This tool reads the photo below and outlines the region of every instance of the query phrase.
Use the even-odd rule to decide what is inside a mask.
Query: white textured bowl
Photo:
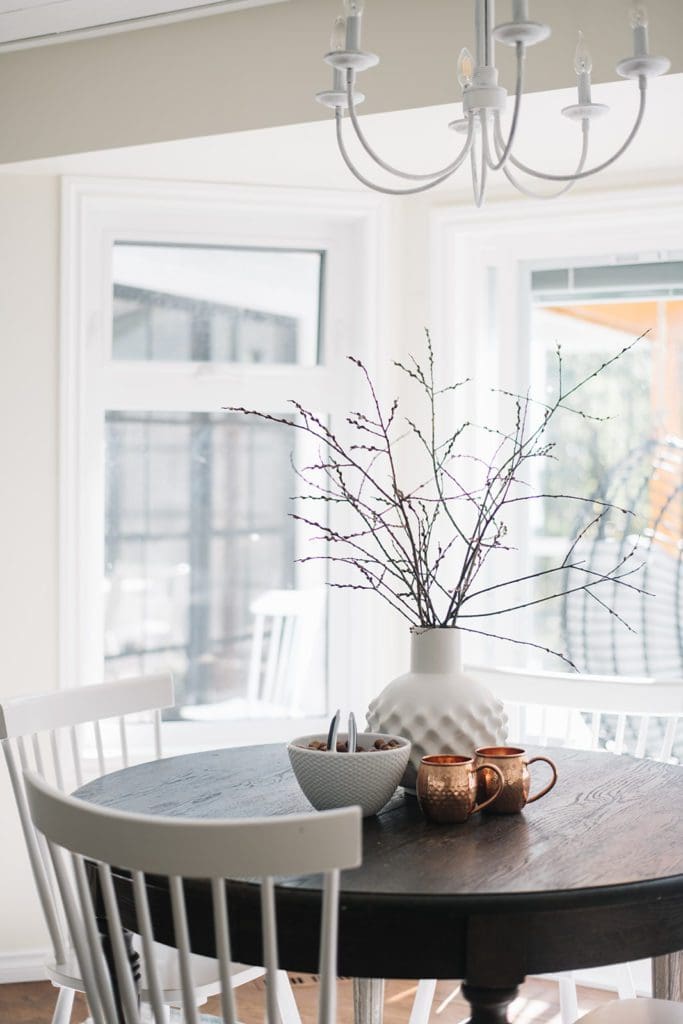
[[[307,746],[314,740],[326,742],[326,734],[316,734],[299,737],[288,744],[288,753],[295,776],[302,790],[315,809],[325,810],[352,805],[360,805],[364,817],[375,814],[389,801],[400,782],[409,760],[411,743],[403,737],[377,733],[359,733],[357,743],[367,748],[372,747],[377,739],[398,741],[399,745],[390,749],[349,753],[315,750]],[[347,739],[346,734],[339,734],[338,741],[343,742]]]

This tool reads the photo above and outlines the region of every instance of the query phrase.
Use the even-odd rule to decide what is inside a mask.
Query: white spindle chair
[[[250,605],[253,621],[253,627],[246,696],[205,705],[185,706],[182,710],[182,717],[194,720],[213,720],[297,714],[305,705],[307,684],[325,610],[325,591],[321,588],[270,590],[259,595]]]
[[[115,973],[127,1024],[140,1024],[141,1018],[125,949],[110,865],[131,871],[136,915],[142,938],[142,954],[149,981],[150,999],[155,1024],[164,1024],[164,1007],[153,952],[154,943],[145,883],[145,874],[168,877],[186,1024],[200,1024],[193,998],[195,988],[183,878],[205,879],[211,884],[214,934],[220,980],[221,1008],[225,1024],[237,1024],[231,972],[229,912],[224,879],[234,877],[260,879],[263,946],[266,971],[266,1017],[268,1024],[279,1024],[276,992],[278,969],[274,878],[323,872],[324,876],[320,940],[320,984],[318,1024],[334,1024],[336,1005],[337,932],[340,869],[358,867],[362,857],[360,808],[352,807],[326,812],[256,819],[198,820],[131,814],[96,806],[63,794],[32,773],[25,779],[29,809],[34,825],[47,842],[81,966],[94,1024],[113,1024],[117,1020],[111,981],[99,942],[91,891],[88,885],[84,860],[96,863],[114,949]]]
[[[549,672],[533,672],[523,669],[501,669],[467,666],[465,672],[486,686],[504,702],[509,718],[508,736],[511,742],[569,747],[583,749],[607,749],[616,754],[630,753],[637,757],[647,756],[664,761],[670,761],[683,714],[683,681],[655,681],[650,679]],[[571,972],[555,975],[558,980],[562,1024],[574,1024],[578,1017],[576,983]],[[616,985],[620,1001],[635,998],[635,989],[629,964],[617,965]],[[432,1006],[428,988],[434,982],[420,981],[424,995],[417,1013],[417,997],[409,1024],[427,1024]],[[611,719],[614,735],[606,746],[601,740],[607,719]],[[439,1006],[440,1011],[456,996],[457,989]],[[660,729],[652,728],[658,721]]]
[[[75,992],[85,990],[74,952],[68,940],[62,905],[45,845],[32,826],[27,807],[22,772],[32,770],[65,792],[106,771],[129,766],[138,747],[143,760],[162,757],[160,709],[174,706],[173,678],[168,674],[122,679],[111,683],[61,690],[38,696],[10,699],[0,704],[0,738],[11,781],[34,880],[52,944],[54,959],[45,966],[49,978],[59,991],[52,1024],[68,1024]],[[198,983],[193,1000],[199,1005],[218,990],[219,982],[214,961],[203,959],[197,963]],[[182,1003],[180,979],[164,947],[158,946],[158,957],[165,970],[163,997],[168,1006]],[[282,971],[279,988],[282,1013],[288,1024],[296,1024],[299,1018],[286,974]],[[234,984],[242,984],[264,974],[259,967],[242,967],[233,976]]]
[[[504,701],[509,717],[509,736],[512,742],[590,749],[606,749],[617,755],[627,753],[639,758],[648,757],[666,762],[670,760],[683,715],[683,681],[656,681],[644,678],[580,675],[550,672],[534,673],[528,671],[468,667],[467,671]],[[578,1017],[576,985],[571,973],[559,975],[560,1001],[562,1024],[572,1024]],[[630,967],[624,964],[618,966],[616,978],[619,999],[635,998],[635,990]]]

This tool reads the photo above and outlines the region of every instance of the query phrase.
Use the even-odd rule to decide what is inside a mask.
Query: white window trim
[[[452,206],[433,210],[430,225],[430,298],[431,320],[435,337],[442,338],[444,380],[471,377],[475,383],[466,417],[484,423],[496,417],[489,386],[506,385],[524,393],[530,378],[528,335],[528,317],[532,264],[539,262],[560,267],[570,263],[590,265],[607,257],[625,263],[641,254],[665,258],[683,250],[683,189],[652,187],[567,198],[553,202],[522,200],[492,203],[482,210]],[[490,330],[488,284],[491,270],[495,271],[497,295],[495,332]],[[472,643],[473,659],[482,664],[490,658],[490,646]],[[523,648],[506,645],[510,665],[523,663]],[[511,535],[525,536],[522,506],[518,524],[512,523]],[[495,583],[495,569],[489,562],[487,583]]]
[[[59,686],[81,686],[101,680],[103,670],[101,576],[92,568],[103,565],[103,503],[104,499],[103,434],[91,428],[103,407],[116,405],[116,395],[125,388],[127,406],[147,407],[143,388],[138,399],[130,390],[140,378],[140,366],[131,376],[124,365],[108,370],[106,388],[102,355],[111,333],[111,278],[107,261],[114,240],[192,241],[199,244],[252,244],[326,249],[325,365],[292,372],[277,366],[278,378],[291,373],[296,398],[313,408],[319,408],[320,384],[326,379],[347,380],[351,369],[343,358],[349,351],[361,356],[379,381],[386,361],[378,343],[386,296],[381,266],[387,216],[385,200],[357,193],[109,179],[64,178],[62,194],[60,406],[60,568]],[[338,603],[349,612],[337,610],[337,639],[331,638],[330,665],[343,656],[345,685],[331,679],[330,697],[362,713],[376,686],[381,655],[376,645],[373,606],[352,600]],[[216,410],[225,404],[226,384],[238,381],[244,388],[244,405],[266,409],[271,401],[267,367],[250,373],[236,365],[191,366],[190,372],[202,380],[203,409]],[[179,383],[189,370],[186,363],[154,366],[160,404],[176,409],[184,408]],[[226,743],[230,723],[209,723],[193,746]],[[271,728],[268,739],[292,733],[292,719]],[[348,398],[341,394],[332,402],[331,415],[344,415]],[[296,720],[302,732],[319,728],[321,719]],[[336,270],[350,277],[347,290],[334,286]],[[270,236],[264,229],[264,213],[273,225]],[[243,742],[254,738],[241,729],[237,730]]]

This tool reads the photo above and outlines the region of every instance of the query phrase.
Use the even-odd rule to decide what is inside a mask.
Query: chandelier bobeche
[[[580,156],[575,170],[568,174],[548,174],[519,161],[513,154],[523,90],[525,60],[527,48],[549,37],[550,26],[529,19],[529,0],[512,0],[512,20],[494,27],[494,0],[475,0],[476,59],[464,48],[460,53],[457,76],[462,90],[463,117],[448,126],[466,137],[459,153],[447,166],[425,174],[410,173],[390,165],[373,150],[361,127],[355,110],[365,97],[355,89],[357,74],[379,63],[379,57],[361,49],[362,0],[344,0],[345,17],[337,17],[332,31],[331,48],[323,59],[334,69],[332,89],[317,93],[317,100],[335,111],[337,142],[346,165],[359,181],[376,191],[397,196],[426,191],[452,176],[469,156],[475,202],[481,207],[485,195],[488,172],[500,170],[521,193],[551,199],[566,192],[573,184],[608,167],[624,153],[634,139],[644,118],[648,78],[666,73],[670,65],[669,59],[648,54],[648,19],[644,6],[638,5],[631,9],[630,19],[633,35],[633,55],[618,62],[616,69],[620,77],[638,79],[639,103],[635,121],[624,142],[610,158],[586,170],[590,123],[608,111],[608,106],[591,101],[592,60],[580,31],[575,57],[578,91],[577,102],[564,108],[561,114],[581,124]],[[413,184],[403,187],[386,187],[370,180],[354,165],[344,142],[343,115],[346,110],[358,140],[369,157],[383,170]],[[494,53],[496,41],[516,48],[516,82],[512,118],[506,138],[501,128],[501,114],[506,106],[507,90],[499,85]],[[535,178],[560,184],[552,193],[537,194],[517,177],[517,171]]]

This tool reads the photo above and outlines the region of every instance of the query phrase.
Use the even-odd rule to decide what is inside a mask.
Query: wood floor
[[[0,985],[0,1024],[50,1024],[57,991],[47,982]],[[520,996],[511,1009],[513,1024],[560,1024],[556,982],[532,979],[523,986]],[[415,991],[414,983],[407,981],[389,981],[386,986],[384,1024],[407,1024]],[[454,989],[454,983],[439,982],[429,1024],[459,1024],[468,1018],[467,1004],[457,997],[440,1010],[440,1005]],[[264,1008],[264,982],[260,979],[237,989],[239,1019],[246,1024],[262,1024]],[[293,975],[292,980],[298,1006],[305,1024],[314,1024],[317,996],[317,982],[310,977]],[[338,986],[338,1024],[353,1024],[351,981],[341,980]],[[615,996],[609,993],[590,989],[579,989],[580,1012],[584,1013]],[[83,998],[78,996],[71,1024],[81,1024],[88,1014]],[[202,1008],[203,1012],[220,1014],[213,1000]]]

